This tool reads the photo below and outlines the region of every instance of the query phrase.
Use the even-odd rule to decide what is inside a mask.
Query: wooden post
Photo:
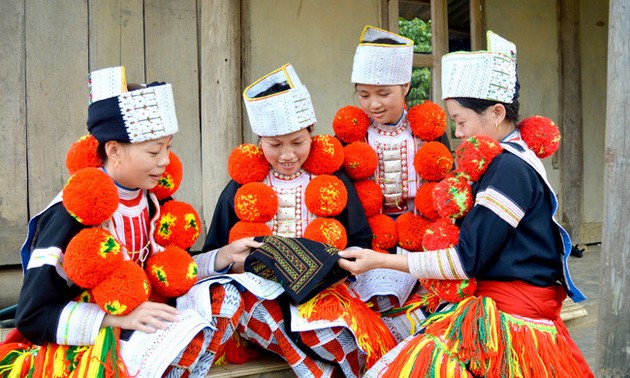
[[[227,160],[232,149],[242,142],[241,101],[241,14],[240,1],[228,0],[202,0],[200,4],[200,83],[201,107],[202,162],[203,212],[202,217],[209,222],[212,218],[213,211],[219,195],[229,179],[227,172]]]
[[[597,341],[598,348],[596,377],[630,377],[630,233],[627,228],[630,223],[630,137],[630,93],[627,87],[630,80],[630,46],[627,39],[630,34],[630,0],[611,0],[609,9],[607,94],[605,153],[605,181],[603,235],[601,262],[600,304],[599,307]]]
[[[561,119],[559,125],[562,135],[560,152],[561,156],[561,169],[560,176],[562,185],[560,195],[562,216],[561,221],[571,236],[574,243],[580,243],[580,227],[582,220],[582,205],[583,197],[582,193],[583,169],[583,130],[581,96],[581,82],[579,24],[579,0],[559,0],[560,33],[561,89]]]

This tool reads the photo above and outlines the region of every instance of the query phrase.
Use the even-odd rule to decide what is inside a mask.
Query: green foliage
[[[426,22],[418,18],[407,20],[401,17],[399,19],[399,32],[401,35],[414,40],[414,53],[431,53],[432,47],[431,20]],[[413,106],[422,102],[430,97],[430,93],[431,73],[429,68],[423,67],[413,67],[412,76],[410,86],[410,90],[407,96],[406,100],[408,108]]]

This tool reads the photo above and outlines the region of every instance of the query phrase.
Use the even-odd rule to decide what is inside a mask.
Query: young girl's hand
[[[178,310],[175,308],[166,304],[147,301],[142,303],[129,314],[122,316],[117,316],[109,314],[105,315],[102,324],[103,327],[111,326],[129,330],[138,330],[147,333],[153,333],[160,329],[166,329],[169,322],[174,322],[178,321]]]
[[[255,241],[253,237],[237,240],[227,245],[220,248],[215,259],[215,271],[221,271],[233,264],[232,270],[236,272],[242,272],[245,260],[251,251],[252,248],[259,248],[263,243]]]
[[[338,265],[342,268],[347,270],[353,275],[357,275],[373,269],[380,268],[396,269],[397,270],[408,272],[407,255],[397,255],[377,252],[370,249],[350,249],[348,250],[341,251],[337,254],[342,258],[338,260]]]

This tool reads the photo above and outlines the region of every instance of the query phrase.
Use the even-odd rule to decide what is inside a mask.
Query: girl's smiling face
[[[108,162],[106,168],[111,177],[119,184],[125,187],[133,189],[151,189],[155,187],[169,163],[169,152],[172,141],[172,136],[166,136],[159,139],[137,143],[122,143],[114,141],[107,142],[106,148],[108,155]]]
[[[260,137],[260,144],[266,159],[275,171],[282,174],[290,175],[298,172],[302,167],[309,155],[312,138],[309,128],[306,128],[289,134],[278,136],[268,136]]]
[[[378,85],[356,84],[356,93],[359,104],[363,111],[374,121],[383,124],[394,124],[398,122],[402,115],[405,102],[405,97],[409,90],[409,84],[401,85]]]

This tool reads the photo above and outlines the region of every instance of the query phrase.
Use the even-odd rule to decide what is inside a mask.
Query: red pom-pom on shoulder
[[[492,160],[503,151],[501,144],[492,138],[485,136],[475,136],[466,139],[463,143],[459,145],[456,151],[456,159],[457,171],[466,175],[470,181],[477,181],[486,171]]]
[[[358,107],[349,105],[338,110],[333,120],[333,129],[337,137],[343,142],[347,144],[357,141],[364,140],[370,123],[369,117]]]
[[[242,144],[233,149],[228,159],[228,173],[233,180],[242,185],[252,182],[261,182],[269,172],[270,166],[264,155],[263,151],[259,146],[252,144]]]
[[[446,129],[446,114],[440,106],[428,100],[427,100],[422,103],[414,106],[409,109],[407,117],[413,134],[414,135],[425,141],[431,141],[435,140],[443,135]]]
[[[229,238],[228,242],[231,243],[234,241],[244,238],[259,236],[268,236],[272,235],[272,230],[264,223],[247,222],[243,221],[239,221],[232,227],[229,233]]]
[[[520,122],[517,128],[520,130],[521,136],[530,149],[541,159],[548,157],[555,153],[559,147],[561,138],[560,132],[556,124],[548,118],[541,116],[533,116],[525,119]]]
[[[196,210],[189,204],[181,201],[171,200],[162,205],[160,210],[160,214],[154,236],[157,243],[164,246],[171,244],[183,249],[188,249],[194,244],[200,234],[201,224],[201,220]]]
[[[151,291],[151,287],[147,276],[143,269],[133,261],[128,260],[124,260],[112,273],[109,277],[97,285],[93,290],[94,299],[101,309],[110,314],[115,315],[124,315],[128,314],[141,304],[149,299]]]
[[[64,269],[69,279],[81,287],[91,289],[107,278],[123,261],[123,257],[121,251],[121,246],[109,232],[101,228],[87,228],[82,230],[71,239],[64,253]]]
[[[440,181],[449,172],[450,172],[453,166],[453,158],[448,148],[439,142],[426,142],[419,149],[414,158],[414,166],[418,174],[423,180],[432,181]]]
[[[69,214],[79,222],[85,225],[91,226],[100,224],[111,217],[118,207],[119,200],[118,193],[114,181],[104,172],[100,169],[96,168],[83,168],[70,177],[63,189],[63,204]]]
[[[147,261],[145,270],[154,290],[161,295],[168,298],[180,296],[187,292],[195,282],[198,270],[197,265],[189,254],[183,249],[172,245],[167,247],[164,251],[152,255]]]
[[[378,163],[378,159],[375,151],[370,146],[368,143],[362,141],[358,141],[349,144],[344,147],[344,160],[343,162],[344,170],[349,177],[353,180],[360,180],[365,179],[373,175],[376,170]]]
[[[178,189],[183,178],[183,166],[178,156],[173,152],[169,150],[169,159],[170,161],[160,179],[155,187],[151,189],[151,192],[155,194],[158,199],[161,200],[172,196]]]
[[[341,250],[345,249],[347,242],[347,234],[345,228],[338,220],[331,218],[316,218],[308,224],[304,232],[304,237],[316,241],[331,245]]]
[[[66,154],[66,168],[71,175],[80,169],[89,167],[96,168],[102,167],[103,163],[98,156],[97,151],[98,141],[93,136],[88,134],[83,136],[72,144]]]
[[[278,209],[278,198],[272,187],[260,182],[251,182],[244,185],[237,190],[234,199],[234,210],[239,219],[248,222],[269,222],[274,216]]]
[[[347,204],[348,194],[344,184],[340,179],[332,175],[322,175],[314,178],[310,181],[305,190],[305,201],[307,209],[319,217],[332,217],[341,213]]]
[[[344,150],[340,141],[332,135],[315,135],[312,139],[309,155],[302,167],[307,171],[317,175],[328,174],[332,174],[340,169],[344,161]]]

